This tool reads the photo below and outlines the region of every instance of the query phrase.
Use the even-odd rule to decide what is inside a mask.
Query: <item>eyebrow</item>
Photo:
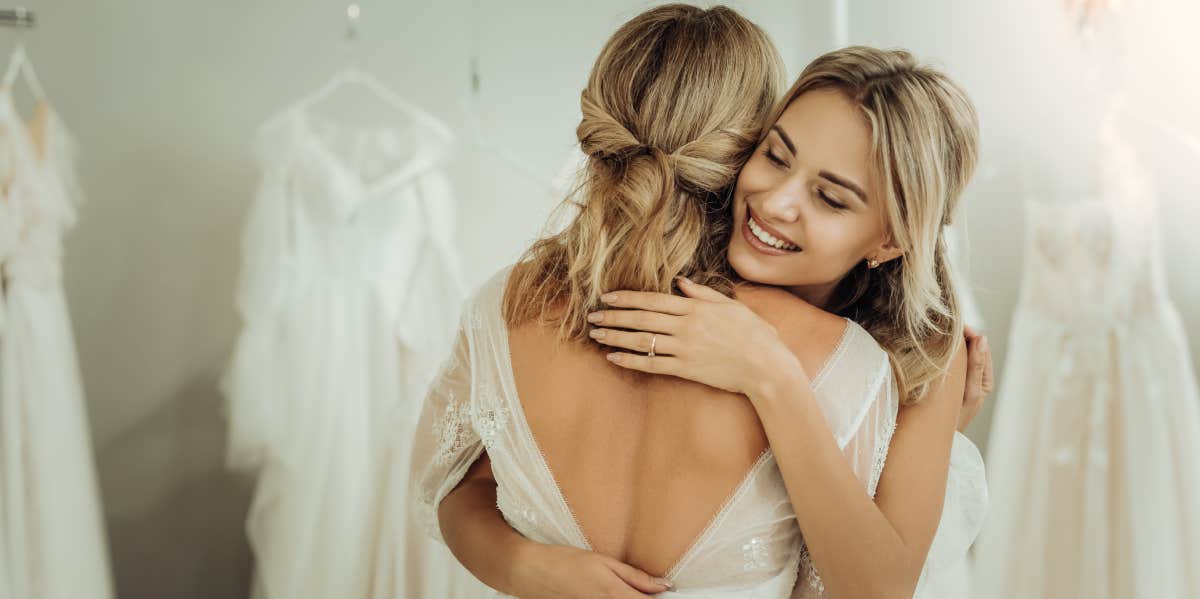
[[[862,188],[850,180],[837,175],[828,171],[823,170],[818,174],[822,177],[838,185],[850,190],[859,196],[860,200],[865,204],[867,203],[866,195]],[[795,149],[794,144],[790,138],[780,125],[775,124],[770,128],[777,133],[785,145],[791,153],[795,154]]]
[[[779,135],[783,142],[790,152],[795,153],[794,145],[792,141],[785,131],[777,124],[773,124],[771,128],[773,130]]]
[[[843,178],[833,173],[826,171],[820,171],[819,175],[824,178],[840,186],[847,188],[856,194],[864,204],[868,204],[865,192],[857,185],[851,181]]]

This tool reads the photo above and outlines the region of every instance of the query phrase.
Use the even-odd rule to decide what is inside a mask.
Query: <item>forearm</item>
[[[496,490],[495,481],[483,478],[465,480],[444,498],[438,508],[439,525],[444,539],[456,559],[484,584],[506,594],[515,594],[516,567],[521,563],[522,552],[529,550],[534,543],[514,530],[503,518],[496,505]]]
[[[768,383],[750,395],[774,453],[810,554],[830,595],[841,599],[911,597],[920,567],[896,529],[876,505],[850,467],[828,426],[813,394],[810,381],[798,364],[793,372]]]

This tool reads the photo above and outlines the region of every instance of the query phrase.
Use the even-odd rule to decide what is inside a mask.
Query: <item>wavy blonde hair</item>
[[[978,152],[978,120],[972,102],[957,84],[938,70],[919,64],[908,51],[855,46],[827,53],[810,63],[776,109],[775,120],[800,94],[817,89],[836,89],[858,105],[872,129],[872,154],[884,184],[886,222],[892,239],[904,254],[871,270],[862,261],[838,283],[827,309],[862,324],[889,354],[904,406],[917,403],[946,370],[962,339],[963,324],[949,267],[943,229],[952,222],[959,201],[975,169]]]
[[[537,240],[521,257],[510,276],[503,302],[504,321],[512,327],[533,319],[558,324],[560,339],[588,341],[586,314],[601,307],[600,294],[619,288],[670,293],[674,277],[681,274],[730,295],[734,278],[725,257],[729,230],[728,200],[738,172],[753,151],[782,88],[782,62],[764,31],[731,9],[673,4],[649,9],[626,23],[608,40],[595,63],[581,97],[582,118],[575,133],[587,158],[575,188],[558,208],[578,210],[563,231]]]

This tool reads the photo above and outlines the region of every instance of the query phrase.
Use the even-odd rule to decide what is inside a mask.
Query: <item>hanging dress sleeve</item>
[[[260,180],[246,218],[241,238],[241,263],[235,295],[235,308],[244,326],[219,384],[225,398],[224,412],[230,427],[226,459],[231,468],[245,470],[256,469],[271,450],[279,447],[283,433],[278,428],[282,420],[284,393],[280,377],[284,375],[276,366],[277,333],[276,318],[283,307],[292,266],[289,232],[289,208],[290,178],[278,129],[262,129],[254,142],[254,154],[261,169]]]

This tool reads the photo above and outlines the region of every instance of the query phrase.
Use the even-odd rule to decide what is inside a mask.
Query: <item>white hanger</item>
[[[327,82],[316,90],[301,98],[264,123],[260,128],[269,128],[282,119],[304,110],[321,101],[347,85],[358,84],[362,86],[393,108],[434,132],[442,141],[448,144],[454,140],[454,136],[448,127],[440,120],[405,100],[398,94],[390,89],[375,76],[351,63],[339,71]]]
[[[3,88],[11,89],[18,75],[23,75],[25,81],[36,99],[40,101],[45,101],[45,93],[33,67],[27,56],[23,43],[18,43],[12,53],[7,71],[3,81]]]
[[[301,98],[262,124],[259,129],[269,128],[279,121],[305,110],[320,101],[328,97],[338,90],[350,84],[358,84],[364,86],[378,98],[417,123],[428,128],[446,145],[453,142],[454,136],[449,127],[440,120],[409,102],[392,90],[375,76],[354,64],[350,63],[339,71],[327,82],[316,90]],[[353,40],[358,37],[358,23],[360,15],[358,3],[351,3],[347,8],[347,39]]]

